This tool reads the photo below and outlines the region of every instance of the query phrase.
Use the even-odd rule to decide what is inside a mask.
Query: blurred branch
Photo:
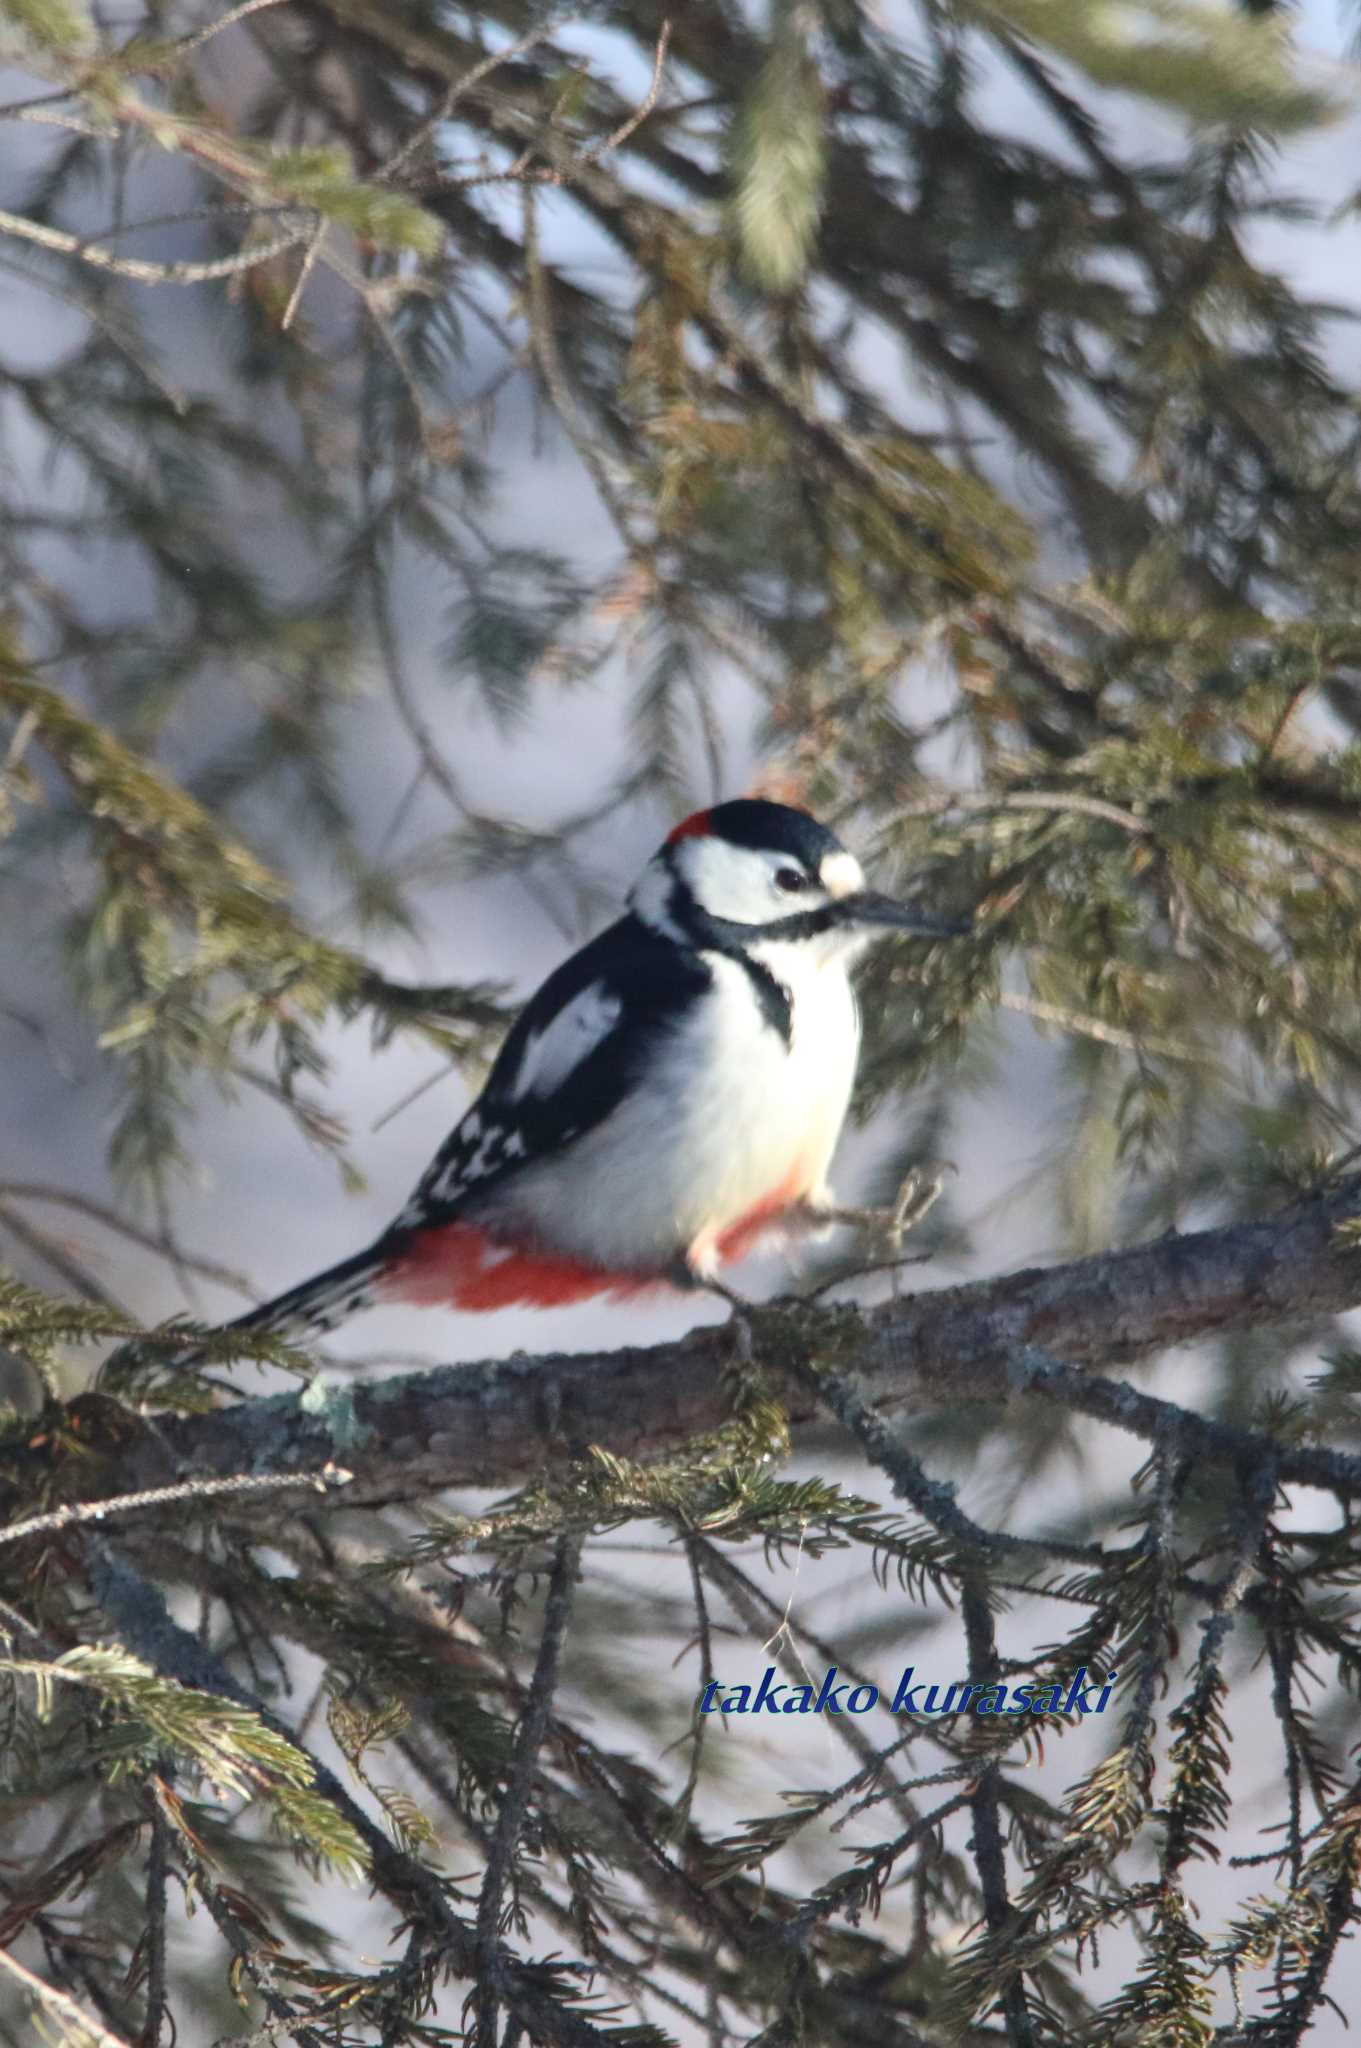
[[[165,1241],[161,1236],[130,1221],[111,1206],[73,1190],[67,1190],[45,1183],[21,1182],[0,1182],[0,1204],[18,1201],[57,1205],[88,1217],[137,1245],[249,1297],[258,1298],[247,1279],[237,1270],[201,1254],[189,1254]]]
[[[1192,1044],[1158,1034],[1145,1035],[1080,1012],[1015,991],[1002,991],[998,998],[1000,1007],[1025,1015],[1038,1022],[1050,1024],[1076,1035],[1128,1051],[1193,1063],[1202,1063],[1205,1055]]]
[[[1034,790],[1005,792],[944,790],[899,806],[898,815],[903,818],[934,817],[956,810],[963,812],[1026,811],[1079,814],[1115,824],[1134,836],[1147,836],[1152,828],[1148,820],[1108,801],[1079,792]]]
[[[286,4],[286,0],[242,0],[240,4],[196,33],[177,41],[169,55],[165,68],[179,63],[220,34],[248,17],[275,6]]]
[[[560,17],[540,23],[500,49],[488,53],[450,84],[437,107],[406,139],[381,167],[377,174],[380,178],[390,178],[403,169],[413,156],[434,141],[440,126],[448,120],[462,99],[494,71],[520,57],[552,35],[573,24],[572,17]]]
[[[124,1314],[119,1302],[72,1253],[66,1244],[14,1212],[6,1201],[0,1200],[0,1229],[26,1250],[36,1255],[82,1300],[102,1305]]]
[[[314,232],[312,223],[222,258],[199,261],[158,262],[116,255],[103,247],[98,239],[87,239],[0,209],[0,231],[58,253],[68,254],[93,267],[140,283],[190,285],[232,277],[272,259],[307,239]]]
[[[27,1969],[5,1949],[0,1949],[0,1968],[9,1974],[39,2006],[46,2007],[65,2041],[77,2048],[129,2048],[127,2044],[65,1993]]]
[[[652,75],[646,93],[636,109],[616,126],[605,138],[590,146],[580,154],[583,164],[592,164],[627,141],[655,109],[663,80],[666,58],[672,34],[672,21],[668,18],[662,22],[654,54]]]

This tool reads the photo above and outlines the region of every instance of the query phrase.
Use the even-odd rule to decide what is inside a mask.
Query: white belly
[[[540,1166],[529,1166],[494,1196],[486,1215],[550,1249],[619,1271],[661,1271],[697,1244],[710,1244],[777,1196],[787,1203],[821,1187],[849,1105],[860,1035],[853,996],[842,964],[771,957],[769,965],[792,996],[792,1042],[789,1047],[763,1016],[745,970],[722,955],[705,955],[716,977],[716,995],[695,1005],[645,1081],[602,1124]]]

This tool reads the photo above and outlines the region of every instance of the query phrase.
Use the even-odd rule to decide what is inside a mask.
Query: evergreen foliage
[[[143,1334],[62,1231],[74,1214],[221,1284],[231,1272],[183,1250],[176,1213],[206,1088],[259,1091],[355,1177],[328,1069],[337,1024],[415,1035],[475,1077],[513,1007],[480,977],[417,984],[387,966],[433,884],[566,873],[593,906],[591,851],[721,785],[738,694],[773,783],[845,827],[883,875],[978,916],[965,945],[880,951],[866,972],[862,1109],[899,1112],[884,1188],[949,1149],[963,1091],[988,1060],[999,1005],[1064,1043],[1072,1125],[1040,1191],[1069,1254],[1337,1196],[1361,1147],[1361,488],[1356,385],[1337,367],[1339,319],[1260,260],[1259,228],[1308,216],[1278,181],[1282,142],[1343,126],[1355,85],[1299,60],[1288,9],[1193,0],[792,0],[467,7],[424,0],[153,0],[135,20],[59,0],[0,0],[0,277],[20,315],[0,348],[0,945],[0,1030],[17,1092],[55,1060],[51,1023],[75,1006],[116,1080],[107,1202],[65,1182],[0,1179],[0,1355],[9,1394],[0,1443],[0,2026],[79,2044],[529,2048],[529,2044],[1289,2048],[1332,2024],[1361,1907],[1356,1470],[1361,1362],[1323,1308],[1284,1330],[1271,1271],[1183,1405],[1018,1352],[1013,1401],[900,1422],[856,1386],[862,1314],[813,1306],[756,1324],[756,1362],[729,1375],[727,1426],[643,1463],[579,1444],[531,1484],[481,1503],[408,1495],[347,1497],[354,1406],[310,1356],[177,1323]],[[878,1684],[913,1657],[987,1691],[1116,1673],[1111,1714],[821,1717],[814,1790],[744,1776],[745,1723],[697,1710],[708,1688],[748,1677]],[[614,692],[620,748],[608,781],[549,824],[495,814],[477,793],[459,731],[478,712],[512,745],[561,691]],[[526,388],[590,482],[615,538],[607,563],[520,532],[497,466]],[[255,1406],[255,1368],[289,1372],[335,1453],[314,1467],[167,1468],[177,1418]],[[798,1574],[831,1559],[880,1584],[882,1618],[819,1631],[795,1607]],[[352,775],[375,709],[411,780],[388,832],[371,832]],[[789,1385],[854,1439],[853,1467],[790,1470]],[[942,1471],[1000,1444],[1011,1497],[968,1513]],[[413,561],[434,589],[436,698],[419,685],[408,615]],[[1259,1700],[1278,1761],[1266,1792],[1240,1780],[1240,1699]],[[1098,1416],[1149,1442],[1132,1487],[1089,1462]],[[954,1192],[919,1227],[928,1250],[966,1243]],[[1214,1337],[1225,1304],[1193,1296],[1183,1334]],[[628,1542],[648,1546],[648,1596],[621,1573]],[[815,1278],[847,1289],[854,1251]]]

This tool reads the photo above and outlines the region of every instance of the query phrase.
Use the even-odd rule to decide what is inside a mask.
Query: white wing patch
[[[599,981],[579,992],[538,1032],[530,1033],[510,1091],[514,1100],[529,1095],[544,1097],[552,1095],[572,1073],[618,1025],[622,1007],[620,998]]]
[[[498,1156],[504,1149],[505,1132],[494,1126],[483,1134],[476,1149],[461,1167],[458,1178],[460,1182],[467,1183],[482,1178],[499,1163]]]
[[[566,1084],[583,1061],[618,1027],[623,1002],[601,979],[583,989],[525,1041],[515,1073],[507,1084],[499,1083],[495,1099],[482,1098],[464,1117],[443,1145],[396,1222],[397,1229],[419,1229],[433,1214],[458,1202],[464,1194],[532,1157],[523,1119],[534,1123],[532,1104],[548,1098]],[[554,1117],[554,1147],[576,1135],[576,1128],[560,1128]]]

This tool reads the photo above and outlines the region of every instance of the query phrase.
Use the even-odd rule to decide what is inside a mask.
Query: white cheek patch
[[[712,915],[740,924],[763,925],[811,908],[819,894],[844,895],[863,887],[863,875],[854,857],[843,851],[826,856],[815,889],[800,894],[781,891],[778,880],[780,873],[793,867],[802,872],[802,864],[792,853],[737,847],[717,837],[693,837],[680,842],[676,850],[676,862],[700,906]]]
[[[864,875],[859,863],[852,854],[843,850],[828,854],[821,863],[819,877],[822,887],[831,898],[840,899],[856,893],[864,888]]]
[[[693,837],[679,844],[677,862],[697,901],[709,914],[741,923],[761,923],[772,917],[775,894],[773,876],[779,861],[776,855],[735,846],[719,837]]]
[[[540,1031],[529,1036],[511,1092],[516,1100],[528,1094],[542,1097],[552,1094],[617,1025],[621,1012],[621,1000],[599,981],[581,991]]]

